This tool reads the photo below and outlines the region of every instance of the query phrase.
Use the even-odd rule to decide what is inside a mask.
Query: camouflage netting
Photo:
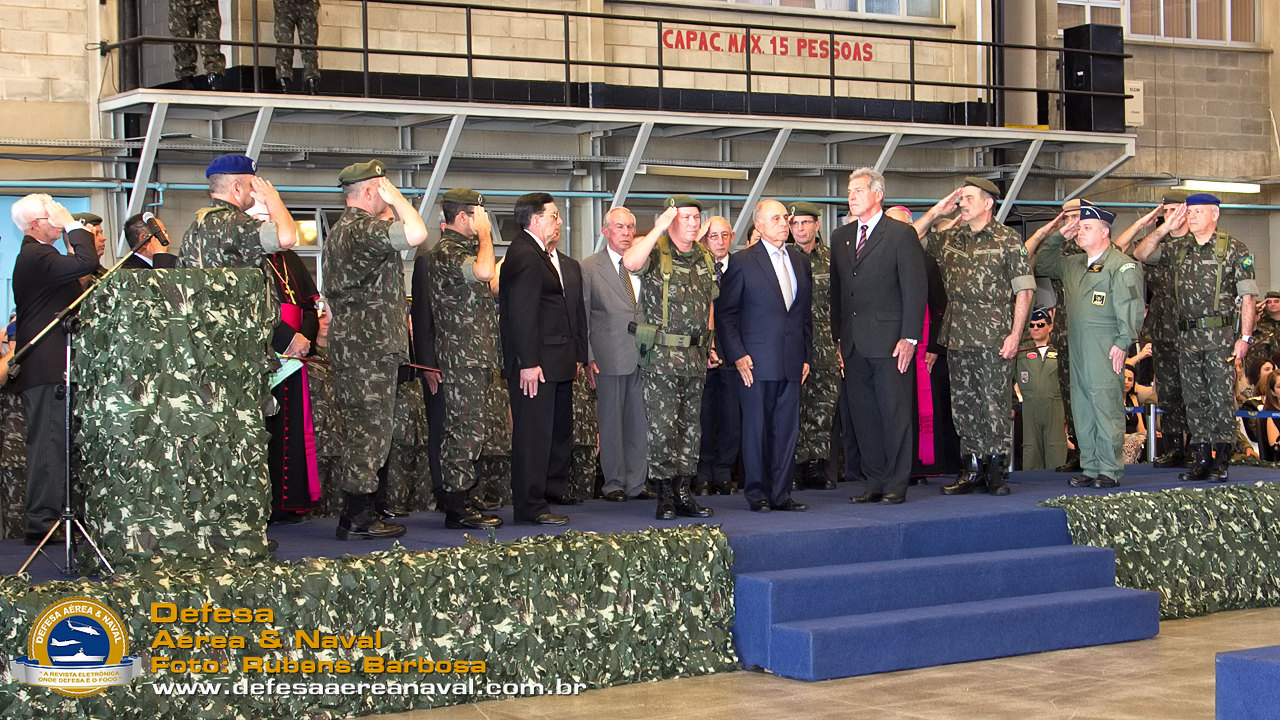
[[[91,698],[71,699],[42,688],[19,684],[6,677],[0,687],[0,718],[218,719],[305,718],[316,720],[450,705],[500,697],[486,694],[402,695],[233,695],[228,690],[238,681],[456,683],[475,677],[479,688],[486,682],[584,683],[590,688],[731,670],[737,663],[731,640],[733,605],[730,545],[718,527],[693,526],[608,535],[570,531],[558,537],[540,536],[504,543],[473,542],[465,547],[413,552],[400,548],[368,555],[285,563],[239,560],[159,563],[105,583],[54,582],[31,588],[26,577],[0,577],[0,636],[5,662],[24,651],[31,622],[47,604],[70,595],[84,595],[113,605],[127,624],[132,652],[141,654],[143,668],[150,670],[154,657],[230,663],[231,672],[190,675],[151,672],[128,687],[115,687]],[[173,603],[180,608],[271,608],[273,623],[152,623],[149,613],[153,601]],[[419,672],[373,674],[362,672],[359,657],[376,654],[390,660],[486,661],[485,675]],[[383,647],[375,650],[294,648],[295,630],[340,635],[370,634],[383,630]],[[262,657],[270,661],[350,661],[352,673],[243,673],[245,657]],[[183,650],[151,646],[165,628],[173,635],[244,636],[248,648]],[[192,681],[223,683],[224,694],[161,695],[157,684]],[[267,630],[279,631],[284,649],[264,651],[256,641]]]
[[[117,273],[92,295],[83,309],[74,368],[82,426],[77,439],[84,506],[90,532],[118,571],[151,557],[201,557],[212,553],[249,555],[265,553],[266,514],[271,500],[266,458],[267,437],[260,404],[267,391],[269,335],[273,321],[262,273],[257,270],[175,270],[143,273]]]
[[[1178,488],[1159,491],[1061,497],[1043,503],[1066,510],[1073,542],[1116,549],[1117,581],[1120,586],[1154,591],[1160,594],[1162,619],[1182,618],[1228,610],[1280,605],[1280,483],[1259,483],[1253,486],[1241,485]]]

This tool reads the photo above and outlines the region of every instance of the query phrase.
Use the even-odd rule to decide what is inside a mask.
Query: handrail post
[[[664,47],[662,38],[664,22],[660,19],[656,23],[657,37],[657,78],[658,100],[658,110],[664,109]]]
[[[368,98],[371,94],[370,62],[369,41],[369,0],[361,0],[362,26],[362,64],[363,86],[363,97]]]
[[[262,92],[262,82],[260,62],[260,38],[258,4],[255,0],[252,3],[251,21],[252,23],[252,48],[254,92]],[[277,53],[282,52],[282,49],[277,49]],[[289,51],[291,56],[293,52],[291,48]]]
[[[467,83],[468,102],[474,102],[474,60],[473,37],[473,26],[472,9],[469,5],[465,10],[466,47]]]
[[[565,102],[565,106],[572,106],[571,91],[571,64],[572,62],[570,40],[570,18],[567,12],[563,16],[564,48],[564,64]]]
[[[1156,456],[1156,442],[1157,436],[1156,429],[1157,407],[1155,403],[1152,403],[1147,406],[1148,413],[1147,424],[1147,461],[1153,464]]]

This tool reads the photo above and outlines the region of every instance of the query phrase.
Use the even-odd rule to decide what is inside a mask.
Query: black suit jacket
[[[563,253],[558,253],[561,273],[557,272],[549,257],[534,237],[526,231],[518,234],[509,247],[502,265],[499,283],[499,324],[504,360],[504,376],[516,379],[520,370],[541,366],[546,382],[572,381],[577,372],[577,363],[587,362],[587,342],[581,271],[577,262]]]
[[[16,348],[20,350],[56,316],[82,293],[79,278],[92,274],[99,265],[92,233],[85,230],[73,230],[64,237],[75,254],[62,255],[56,248],[24,235],[14,268],[12,286],[17,315]],[[13,383],[13,390],[18,393],[39,385],[62,382],[66,366],[65,351],[65,334],[59,326],[51,331],[20,360],[21,372]]]
[[[734,254],[722,279],[715,309],[717,341],[726,362],[730,366],[746,355],[750,355],[753,365],[752,374],[755,380],[801,382],[804,364],[812,360],[812,270],[808,257],[792,243],[784,245],[796,276],[796,295],[791,307],[787,308],[783,299],[777,275],[767,249],[763,241]]]
[[[121,269],[139,269],[143,270],[158,269],[171,269],[176,268],[177,257],[171,254],[158,252],[151,257],[153,263],[149,264],[135,253],[126,258],[121,266]]]
[[[435,344],[435,336],[436,332],[429,288],[429,276],[431,264],[431,255],[424,251],[415,258],[411,282],[411,296],[412,300],[410,312],[411,324],[411,337],[414,362],[432,367],[439,367]]]
[[[830,298],[833,339],[847,358],[855,345],[862,356],[870,358],[890,358],[899,339],[921,340],[928,287],[924,265],[924,253],[917,235],[911,225],[883,216],[871,232],[860,256],[855,257],[858,220],[843,226],[833,232],[831,246],[831,289]]]

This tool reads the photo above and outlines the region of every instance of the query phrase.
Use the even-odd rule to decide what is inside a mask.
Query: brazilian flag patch
[[[1252,267],[1254,263],[1254,259],[1252,254],[1248,254],[1243,257],[1242,262],[1242,266],[1246,268]]]

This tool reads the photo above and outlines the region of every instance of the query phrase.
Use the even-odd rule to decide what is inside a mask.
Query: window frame
[[[1250,40],[1230,39],[1234,7],[1237,0],[1223,0],[1224,14],[1223,27],[1228,40],[1200,38],[1199,3],[1195,0],[1176,0],[1188,6],[1191,37],[1178,37],[1165,35],[1165,6],[1163,0],[1156,0],[1158,34],[1137,34],[1132,31],[1132,3],[1128,0],[1057,0],[1057,6],[1068,5],[1085,8],[1086,22],[1092,22],[1092,9],[1096,7],[1113,9],[1119,6],[1126,40],[1167,44],[1190,44],[1221,47],[1260,48],[1261,10],[1262,0],[1253,0],[1253,23],[1254,37]]]

